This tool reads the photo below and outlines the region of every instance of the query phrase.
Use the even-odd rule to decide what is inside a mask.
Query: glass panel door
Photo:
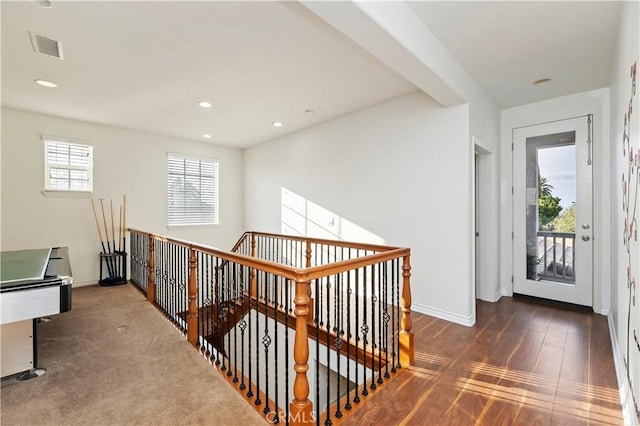
[[[513,177],[514,181],[514,292],[527,295],[588,306],[592,306],[592,194],[592,175],[589,132],[586,116],[574,119],[514,129]]]

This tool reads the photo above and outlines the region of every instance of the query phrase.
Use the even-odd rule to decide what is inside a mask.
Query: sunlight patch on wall
[[[384,245],[386,241],[381,237],[313,202],[308,200],[296,193],[285,188],[281,188],[281,233],[287,235],[304,236],[327,239],[332,239]]]

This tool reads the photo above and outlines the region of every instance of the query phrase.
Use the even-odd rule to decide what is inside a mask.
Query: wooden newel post
[[[250,296],[257,299],[257,291],[256,270],[253,268],[251,268],[250,277]],[[251,257],[256,258],[256,244],[255,235],[251,233]]]
[[[309,297],[307,320],[308,323],[313,325],[313,321],[315,316],[314,308],[315,304],[311,291],[311,284],[309,281],[307,284],[307,293]],[[311,242],[312,241],[306,240],[305,259],[305,267],[310,269],[311,265],[311,257],[312,253]]]
[[[307,240],[306,241],[306,245],[305,256],[306,262],[305,267],[307,268],[311,267],[311,258],[312,252],[311,245],[311,241]]]
[[[154,272],[155,266],[154,239],[152,236],[148,236],[149,239],[148,244],[148,272],[147,291],[146,293],[148,302],[155,303],[155,276]]]
[[[188,303],[187,326],[187,339],[192,345],[197,346],[198,341],[197,318],[197,253],[193,248],[189,248],[189,262],[188,285]]]
[[[402,274],[403,278],[403,284],[401,300],[401,308],[402,312],[401,323],[401,330],[399,335],[400,351],[400,364],[404,367],[414,364],[414,336],[412,330],[412,324],[410,316],[412,303],[411,294],[410,277],[411,275],[410,256],[408,255],[403,258]]]
[[[307,377],[309,352],[309,346],[307,328],[307,320],[309,299],[308,290],[308,284],[307,280],[296,280],[295,306],[294,313],[296,317],[296,323],[294,345],[294,369],[296,374],[293,389],[293,394],[294,398],[290,405],[290,423],[294,425],[307,424],[312,423],[312,413],[313,407],[312,403],[309,399],[309,382]]]

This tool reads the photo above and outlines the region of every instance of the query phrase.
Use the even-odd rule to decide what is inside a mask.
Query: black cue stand
[[[106,253],[102,252],[99,254],[100,258],[100,275],[99,286],[110,286],[121,285],[127,283],[127,253],[123,251],[116,251],[111,253]]]

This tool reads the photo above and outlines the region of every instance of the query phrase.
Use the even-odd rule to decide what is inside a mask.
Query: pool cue
[[[119,208],[119,224],[118,231],[119,229],[118,238],[119,251],[122,251],[122,246],[119,245],[122,243],[122,221],[123,207],[122,204]]]
[[[123,195],[122,216],[122,253],[126,253],[126,195]],[[124,262],[123,266],[123,270],[124,274],[123,279],[127,281],[127,271],[126,254],[125,254],[122,260]]]
[[[104,253],[106,253],[106,250],[104,242],[100,228],[94,204],[93,199],[91,199],[91,203],[94,216],[97,228],[99,234],[99,238],[102,246],[103,252]],[[112,275],[111,266],[109,262],[107,260],[107,269],[110,276]]]
[[[126,195],[123,195],[123,230],[122,239],[123,247],[123,251],[126,251],[126,230],[127,232],[126,225]]]
[[[111,221],[112,233],[113,249],[115,253],[117,251],[116,240],[114,222],[114,218],[113,201],[111,198],[110,201]]]
[[[108,254],[112,254],[111,246],[110,244],[108,231],[108,227],[107,223],[106,218],[103,201],[105,199],[101,198],[100,200],[102,212],[103,220],[105,231],[106,240],[107,244]],[[112,263],[112,272],[114,272],[113,265]]]

